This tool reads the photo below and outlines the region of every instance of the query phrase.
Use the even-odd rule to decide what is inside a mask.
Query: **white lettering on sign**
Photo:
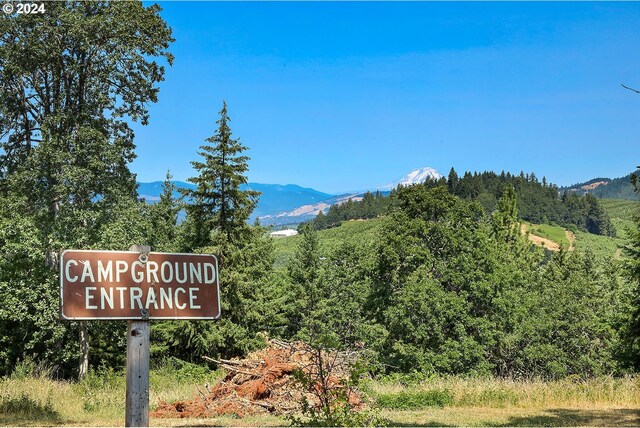
[[[139,261],[135,261],[132,265],[131,270],[132,280],[137,283],[141,283],[144,279],[144,273],[136,270],[136,266],[137,267],[143,268],[143,264]]]
[[[161,277],[164,283],[169,283],[173,281],[173,267],[170,262],[166,261],[162,263],[161,268]]]
[[[197,305],[193,302],[197,299],[197,295],[194,294],[194,291],[199,291],[199,288],[189,288],[189,300],[190,308],[195,309],[199,309],[201,308],[200,305]]]
[[[85,305],[87,309],[98,309],[98,307],[89,303],[90,300],[94,299],[95,295],[94,297],[91,292],[97,290],[97,287],[87,287],[86,290],[86,294]]]
[[[158,309],[155,290],[154,288],[150,288],[148,292],[146,301],[145,308],[149,309],[151,307],[151,303],[155,307],[153,308]]]
[[[138,309],[143,309],[142,303],[141,300],[143,292],[141,288],[137,287],[130,287],[129,290],[130,292],[131,304],[130,308],[133,309],[135,308],[134,302],[138,302]]]
[[[190,270],[189,268],[190,276],[190,283],[194,284],[194,278],[197,279],[197,283],[201,283],[202,281],[202,275],[201,264],[196,264],[190,263]]]
[[[112,260],[108,260],[104,266],[102,260],[98,260],[98,282],[112,282],[113,278],[112,269]]]
[[[107,306],[105,306],[105,302],[108,304],[108,307],[113,309],[114,300],[113,295],[113,288],[101,288],[101,298],[100,302],[101,302],[100,308],[103,309]]]
[[[187,292],[182,288],[177,288],[175,292],[175,294],[176,308],[181,309],[185,309],[186,307],[186,303],[185,303],[181,305],[180,304],[178,301],[178,292],[182,292],[184,294]]]
[[[72,259],[65,262],[64,273],[66,281],[72,283],[79,281],[95,283],[97,278],[97,283],[126,283],[130,280],[138,284],[143,283],[146,276],[146,282],[151,284],[170,283],[174,280],[180,284],[216,284],[216,272],[215,265],[211,263],[176,262],[164,261],[160,265],[152,260],[146,263],[135,261],[129,265],[126,261],[118,260],[115,264],[115,270],[112,260],[105,262],[98,260],[94,267],[88,260],[80,261]],[[82,264],[82,271],[79,276],[71,274],[73,267]],[[125,275],[128,271],[129,275]]]
[[[95,282],[95,281],[91,267],[89,261],[84,261],[83,264],[83,270],[81,278],[81,282],[85,282],[87,277],[88,278],[89,278],[91,282]]]
[[[118,260],[116,262],[116,282],[120,282],[121,280],[120,274],[126,273],[128,269],[128,265],[126,261]]]
[[[127,308],[132,309],[148,309],[152,308],[157,309],[173,309],[174,307],[178,309],[201,309],[201,305],[197,303],[199,287],[188,287],[190,288],[176,287],[159,288],[159,293],[153,288],[149,288],[148,292],[139,287],[127,287],[101,288],[98,296],[96,292],[98,287],[86,287],[85,304],[86,309],[96,310],[99,309],[113,309],[118,308],[123,309]],[[99,306],[95,303],[91,302],[95,300],[99,300]],[[119,292],[114,294],[114,289]]]
[[[178,267],[178,262],[176,262],[175,265],[176,266],[175,271],[175,278],[178,283],[183,284],[187,281],[187,263],[185,262],[182,263],[182,267],[183,267],[182,271],[184,275],[181,279],[180,276],[180,270]]]
[[[72,264],[76,266],[79,264],[74,260],[72,259],[65,264],[65,273],[66,281],[73,283],[73,282],[77,281],[78,277],[76,276],[71,277],[70,274],[70,265]]]
[[[204,283],[207,284],[214,284],[216,279],[215,267],[213,264],[209,263],[204,263]]]
[[[120,298],[120,309],[124,309],[124,292],[128,289],[125,287],[116,287],[116,290],[120,292],[119,294]]]
[[[153,282],[158,283],[160,282],[157,275],[158,268],[158,264],[156,262],[150,261],[146,263],[147,267],[147,281],[148,283],[152,283],[151,276],[153,273],[154,278]]]

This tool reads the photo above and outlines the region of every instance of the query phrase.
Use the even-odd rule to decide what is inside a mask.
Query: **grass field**
[[[562,246],[566,249],[569,248],[569,241],[566,236],[565,232],[565,228],[558,226],[551,225],[545,224],[533,224],[528,222],[524,222],[526,226],[528,231],[532,234],[540,237],[548,239],[557,243]]]
[[[344,242],[351,239],[356,235],[360,245],[369,247],[373,247],[379,234],[383,219],[373,219],[364,221],[354,220],[345,222],[339,227],[318,231],[321,253],[325,253],[335,248]],[[276,267],[280,267],[286,264],[287,260],[293,255],[303,236],[297,235],[290,237],[284,237],[274,238],[274,243],[276,251]]]
[[[617,378],[605,377],[588,380],[569,379],[555,382],[531,381],[518,382],[503,380],[447,377],[418,382],[406,381],[410,378],[405,375],[401,381],[370,380],[362,387],[369,400],[369,411],[376,413],[389,425],[396,426],[636,426],[640,424],[640,377]],[[122,426],[124,421],[124,405],[125,389],[123,373],[108,372],[92,376],[82,382],[54,381],[45,375],[5,378],[0,380],[0,425],[17,426]],[[188,377],[172,369],[153,370],[151,378],[151,407],[157,404],[159,398],[168,401],[195,398],[205,381],[212,383],[221,377],[220,372],[208,372],[203,367],[203,371]],[[232,416],[224,416],[208,419],[151,419],[151,425],[160,426],[287,426],[286,418],[269,415],[258,415],[240,419]]]

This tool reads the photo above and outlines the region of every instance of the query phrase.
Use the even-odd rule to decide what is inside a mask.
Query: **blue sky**
[[[163,17],[173,29],[176,42],[170,48],[176,59],[160,86],[159,102],[152,106],[149,126],[135,126],[138,157],[131,166],[140,181],[162,180],[168,168],[179,181],[194,175],[189,161],[196,159],[198,147],[212,134],[223,99],[227,100],[233,133],[250,149],[249,181],[264,183],[293,183],[331,193],[362,189],[391,182],[417,167],[430,166],[446,174],[452,165],[458,170],[531,171],[563,186],[598,176],[620,177],[640,163],[640,96],[622,88],[621,83],[640,89],[640,3],[528,3],[340,2],[298,3],[160,2]]]

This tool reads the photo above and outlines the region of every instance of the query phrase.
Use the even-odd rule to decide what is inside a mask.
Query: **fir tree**
[[[625,266],[628,279],[631,281],[632,293],[631,311],[627,334],[629,345],[629,354],[630,363],[635,370],[640,370],[640,212],[636,212],[634,216],[634,226],[628,230],[628,239],[627,244],[623,250],[628,257]],[[633,173],[630,180],[637,196],[640,196],[640,182],[636,173]]]
[[[457,174],[453,166],[450,170],[447,181],[448,188],[450,193],[452,194],[456,194],[456,189],[459,179]]]
[[[515,191],[513,186],[509,185],[504,188],[503,193],[497,203],[496,211],[493,215],[493,226],[495,235],[500,238],[509,242],[513,242],[519,234],[518,225],[518,216]]]
[[[242,190],[241,185],[247,185],[248,157],[242,153],[248,148],[243,146],[238,139],[231,138],[232,133],[230,128],[226,102],[223,102],[223,107],[219,113],[218,128],[213,136],[206,139],[207,144],[200,147],[201,160],[191,162],[198,173],[198,175],[187,180],[196,185],[196,189],[184,192],[193,199],[187,210],[195,224],[193,238],[190,247],[199,248],[213,244],[215,240],[212,235],[220,235],[230,243],[238,241],[249,217],[257,203],[259,192],[251,190]]]
[[[176,191],[176,187],[172,181],[172,176],[168,170],[167,172],[159,202],[149,208],[150,213],[151,231],[149,243],[155,251],[171,252],[176,250],[176,243],[177,221],[180,207],[174,195]]]

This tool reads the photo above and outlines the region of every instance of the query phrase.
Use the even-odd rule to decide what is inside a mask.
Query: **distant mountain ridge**
[[[311,188],[307,188],[292,184],[283,185],[277,184],[247,183],[240,188],[255,190],[261,192],[259,202],[250,219],[250,222],[261,216],[288,210],[294,210],[301,206],[309,204],[315,204],[335,197],[335,195],[324,193]],[[139,198],[144,199],[150,203],[155,203],[159,201],[163,185],[163,181],[147,182],[138,182],[138,192]],[[177,188],[188,189],[195,189],[195,185],[191,183],[179,181],[172,181]],[[174,193],[174,198],[178,198],[182,195],[177,189]]]
[[[635,193],[630,180],[631,174],[614,179],[602,177],[598,177],[584,182],[565,187],[560,187],[559,192],[573,192],[581,196],[587,193],[599,198],[610,199],[637,200],[639,198]]]
[[[408,185],[421,183],[429,179],[437,180],[443,177],[437,170],[427,167],[421,167],[413,170],[403,177],[391,183],[358,192],[335,195],[292,184],[281,185],[277,184],[250,183],[242,186],[243,190],[247,188],[261,192],[259,203],[249,219],[252,223],[256,218],[264,225],[276,225],[295,224],[315,218],[319,212],[327,213],[332,205],[346,203],[349,199],[359,202],[367,191],[380,191],[384,194],[388,194],[391,190],[399,185]],[[604,177],[598,177],[582,183],[559,188],[560,192],[568,191],[582,195],[589,193],[599,198],[615,199],[638,200],[630,181],[630,174],[623,177],[612,179]],[[138,196],[150,203],[158,203],[164,181],[138,182]],[[188,189],[195,189],[195,185],[187,182],[172,181],[177,188]],[[182,195],[176,189],[173,196],[178,198]]]

